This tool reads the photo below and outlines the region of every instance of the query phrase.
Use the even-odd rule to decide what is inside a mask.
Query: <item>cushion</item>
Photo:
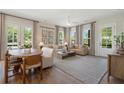
[[[43,54],[43,56],[46,57],[51,57],[53,52],[53,49],[52,48],[44,47],[42,48]]]

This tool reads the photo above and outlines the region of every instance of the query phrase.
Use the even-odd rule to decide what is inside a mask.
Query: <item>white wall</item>
[[[42,41],[41,37],[42,39],[41,28],[40,26],[44,26],[50,28],[55,28],[55,25],[50,24],[41,22],[40,21],[37,25],[37,31],[35,31],[35,36],[36,34],[35,40],[35,44],[37,45],[34,45],[38,47],[38,44]]]
[[[118,33],[124,32],[124,15],[119,15],[117,16],[112,16],[107,18],[96,20],[96,26],[95,39],[95,55],[99,56],[97,55],[99,55],[99,50],[98,52],[99,48],[98,44],[99,40],[99,33],[101,29],[99,28],[103,26],[103,25],[110,24],[115,24],[115,34],[120,34]]]

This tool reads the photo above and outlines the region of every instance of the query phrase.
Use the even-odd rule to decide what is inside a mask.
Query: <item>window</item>
[[[92,30],[86,30],[84,31],[83,32],[83,44],[86,45],[90,47],[90,31]]]
[[[29,43],[31,44],[32,42],[32,28],[26,27],[25,26],[24,33],[24,44]]]
[[[26,20],[19,18],[8,16],[6,16],[6,23],[5,21],[6,25],[5,23],[6,27],[7,39],[7,47],[12,48],[12,49],[15,48],[21,47],[27,44],[24,44],[28,42],[28,43],[31,44],[33,44],[32,41],[33,41],[32,36],[33,38],[32,34],[33,36],[33,21]]]
[[[28,27],[25,27],[24,31],[24,38],[22,38],[23,36],[21,36],[22,31],[19,32],[16,26],[12,25],[8,25],[7,28],[7,34],[8,32],[7,37],[7,41],[8,43],[7,44],[9,48],[18,48],[18,44],[23,45],[28,44],[26,43],[32,44],[32,28]],[[25,42],[20,42],[23,41]],[[21,40],[22,39],[24,40]]]
[[[64,44],[64,29],[60,28],[58,34],[58,44]]]
[[[70,35],[70,43],[71,45],[75,45],[76,43],[76,28],[71,28]]]
[[[102,48],[112,48],[112,27],[107,27],[103,29],[102,30]]]
[[[7,31],[8,35],[7,33],[8,37],[7,35],[8,39],[7,37],[8,45],[7,43],[8,47],[17,47],[18,44],[17,43],[18,39],[17,41],[17,30],[16,26],[12,25],[8,25],[7,27]]]
[[[83,38],[83,45],[88,45],[86,46],[90,47],[90,43],[91,39],[90,41],[91,37],[91,25],[89,23],[88,25],[84,25],[83,28],[82,36]]]
[[[60,44],[60,45],[64,44],[64,28],[63,27],[59,27],[58,32],[58,44]]]

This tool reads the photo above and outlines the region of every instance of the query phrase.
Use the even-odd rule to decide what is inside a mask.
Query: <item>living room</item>
[[[77,84],[75,83],[84,84],[99,84],[103,83],[106,84],[110,83],[114,84],[119,83],[124,83],[123,78],[123,73],[122,69],[123,65],[120,63],[118,68],[112,68],[111,64],[109,64],[111,70],[108,71],[108,60],[111,61],[115,58],[121,61],[123,60],[123,52],[117,49],[118,47],[123,46],[124,38],[123,39],[124,26],[123,28],[124,22],[124,10],[112,9],[107,10],[105,9],[57,9],[20,9],[22,10],[14,9],[0,9],[0,20],[0,60],[1,58],[0,67],[0,83],[19,83],[17,84],[24,83],[38,83],[47,84],[45,83],[52,84]],[[36,51],[38,55],[42,51],[41,57],[42,55],[42,78],[43,79],[39,80],[39,74],[38,72],[39,68],[35,70],[35,69],[27,71],[28,70],[24,71],[24,64],[27,57],[33,55],[33,53],[36,54]],[[9,61],[11,60],[7,57],[10,55],[20,61],[21,60],[20,64],[14,67],[12,72],[8,72],[8,68],[6,66],[10,67]],[[123,37],[121,39],[119,36],[119,42],[115,40],[118,35]],[[117,51],[118,50],[118,53],[116,57],[113,57]],[[110,72],[116,69],[117,72],[116,73]],[[118,55],[122,57],[118,59]],[[16,76],[15,72],[19,72]],[[29,61],[33,60],[31,57]],[[108,55],[112,53],[114,55]],[[6,57],[7,53],[9,55]],[[9,77],[12,73],[13,75]],[[38,51],[34,50],[37,49]],[[9,63],[6,65],[4,64]],[[17,61],[16,64],[17,65]]]

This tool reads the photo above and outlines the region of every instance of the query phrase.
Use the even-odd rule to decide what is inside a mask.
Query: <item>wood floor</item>
[[[39,73],[36,71],[33,73],[27,75],[27,79],[28,78],[26,82],[28,84],[85,84],[84,82],[77,79],[72,76],[71,76],[68,74],[62,71],[54,66],[52,68],[44,69],[43,72],[43,78],[42,80],[38,79],[41,77],[39,77]],[[15,83],[19,84],[23,82],[22,81],[21,75],[22,74],[18,75],[9,79],[9,84],[17,84]],[[111,82],[109,83],[114,84],[124,84],[124,81],[114,78],[111,77]],[[107,74],[104,74],[106,75],[102,78],[100,83],[102,84],[106,84],[108,83],[107,80]],[[0,83],[4,83],[3,80],[0,80]],[[1,74],[0,72],[0,76],[4,76]]]

